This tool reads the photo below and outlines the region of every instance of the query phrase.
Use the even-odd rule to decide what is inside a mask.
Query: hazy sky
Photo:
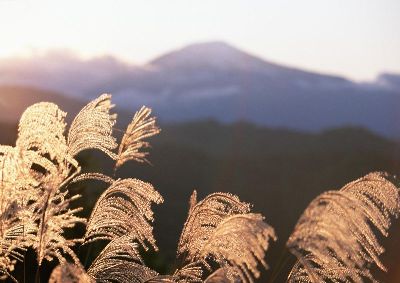
[[[110,54],[135,63],[143,63],[164,52],[195,42],[222,40],[269,60],[311,70],[345,75],[356,80],[373,79],[377,73],[384,71],[400,72],[400,0],[215,0],[158,0],[109,0],[70,0],[66,1],[50,0],[0,0],[0,57],[19,56],[27,56],[53,49],[67,49],[76,51],[80,56],[87,57]]]

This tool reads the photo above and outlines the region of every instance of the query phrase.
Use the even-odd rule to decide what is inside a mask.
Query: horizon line
[[[90,55],[84,54],[77,49],[71,48],[59,48],[55,47],[49,48],[32,48],[27,52],[19,53],[7,56],[0,56],[0,67],[3,62],[10,63],[14,61],[28,61],[34,59],[45,59],[52,56],[68,59],[72,59],[83,62],[88,62],[108,58],[112,59],[129,67],[145,68],[147,66],[151,66],[151,62],[157,59],[170,54],[181,51],[189,47],[193,46],[215,44],[215,43],[228,46],[229,47],[243,53],[256,58],[270,64],[278,65],[281,67],[293,69],[305,72],[342,78],[357,83],[367,83],[376,81],[382,74],[389,74],[400,75],[400,70],[392,70],[386,69],[376,72],[373,78],[356,78],[339,72],[318,70],[311,68],[288,63],[279,62],[265,57],[237,46],[226,41],[216,39],[218,40],[206,40],[183,44],[177,47],[167,49],[164,51],[142,62],[129,59],[124,56],[110,52],[106,53],[107,52]]]

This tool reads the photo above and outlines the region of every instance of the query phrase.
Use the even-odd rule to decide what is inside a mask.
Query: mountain
[[[96,86],[100,84],[115,80],[124,74],[128,73],[132,73],[135,67],[122,62],[110,56],[106,56],[95,58],[88,60],[82,60],[73,53],[66,51],[54,51],[49,53],[33,57],[28,59],[24,58],[13,58],[0,60],[0,85],[22,85],[67,94],[68,96],[88,99],[87,94],[91,94],[90,98],[96,97],[97,93],[92,93]],[[107,92],[108,88],[101,90],[101,93]]]
[[[193,75],[197,78],[199,72],[204,71],[202,79],[209,79],[213,77],[215,73],[219,75],[240,72],[250,75],[262,75],[264,79],[268,78],[272,82],[284,79],[295,85],[317,84],[321,85],[334,83],[346,85],[350,82],[340,77],[321,75],[283,66],[266,61],[251,55],[223,42],[211,42],[207,43],[190,45],[179,50],[173,51],[150,62],[150,65],[169,74],[172,72],[181,75]],[[212,71],[207,78],[206,72]]]
[[[52,91],[46,91],[32,87],[10,86],[0,86],[0,123],[16,123],[26,108],[31,105],[38,102],[52,102],[58,104],[63,111],[70,113],[67,117],[71,118],[72,115],[78,112],[85,102],[82,100],[71,98]]]
[[[321,74],[284,66],[261,59],[222,42],[209,42],[190,45],[163,55],[142,66],[131,65],[111,57],[102,57],[89,60],[82,60],[68,53],[52,54],[29,60],[9,61],[0,61],[0,84],[9,83],[31,85],[63,93],[69,96],[87,100],[96,97],[99,93],[108,92],[113,93],[115,103],[131,111],[144,104],[153,108],[157,116],[164,122],[178,122],[210,118],[223,122],[233,122],[242,120],[262,125],[290,128],[305,131],[318,131],[326,128],[347,125],[361,126],[387,136],[400,136],[400,123],[398,123],[398,106],[400,102],[400,93],[399,76],[395,74],[384,74],[371,82],[357,83],[343,77]]]
[[[162,125],[163,132],[159,139],[155,139],[153,147],[166,144],[173,144],[183,148],[192,148],[220,158],[241,157],[256,158],[261,155],[277,156],[288,155],[324,155],[327,149],[332,153],[342,153],[347,151],[360,152],[385,152],[396,145],[393,142],[372,133],[364,128],[354,127],[335,128],[329,129],[313,134],[293,131],[285,129],[260,127],[246,122],[239,122],[227,125],[224,125],[214,121],[198,121],[179,124]]]
[[[386,73],[382,73],[384,74],[379,75],[377,79],[377,83],[383,86],[385,86],[393,89],[396,90],[400,89],[400,74]]]

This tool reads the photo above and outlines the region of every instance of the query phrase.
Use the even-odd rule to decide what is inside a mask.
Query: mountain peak
[[[177,50],[172,51],[150,62],[151,65],[161,68],[173,69],[182,67],[186,68],[192,68],[211,67],[219,69],[251,69],[265,67],[266,64],[273,65],[261,59],[251,55],[229,44],[222,41],[214,41],[210,42],[198,43],[189,45]]]
[[[240,53],[244,53],[244,52],[233,46],[223,41],[212,41],[208,42],[204,42],[191,44],[186,46],[179,50],[182,50],[180,51],[191,52],[209,53],[213,54],[221,52],[221,53],[232,52]]]

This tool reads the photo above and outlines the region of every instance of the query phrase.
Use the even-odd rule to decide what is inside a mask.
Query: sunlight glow
[[[400,27],[400,0],[340,0],[336,1],[320,0],[291,1],[287,0],[277,1],[213,0],[193,1],[175,0],[163,1],[99,0],[95,1],[25,0],[0,0],[0,57],[19,56],[27,56],[53,49],[69,49],[84,57],[90,57],[107,54],[113,55],[134,63],[143,63],[165,52],[191,43],[214,40],[222,40],[269,60],[317,71],[342,74],[358,79],[371,79],[380,71],[400,71],[400,38],[398,34]]]

